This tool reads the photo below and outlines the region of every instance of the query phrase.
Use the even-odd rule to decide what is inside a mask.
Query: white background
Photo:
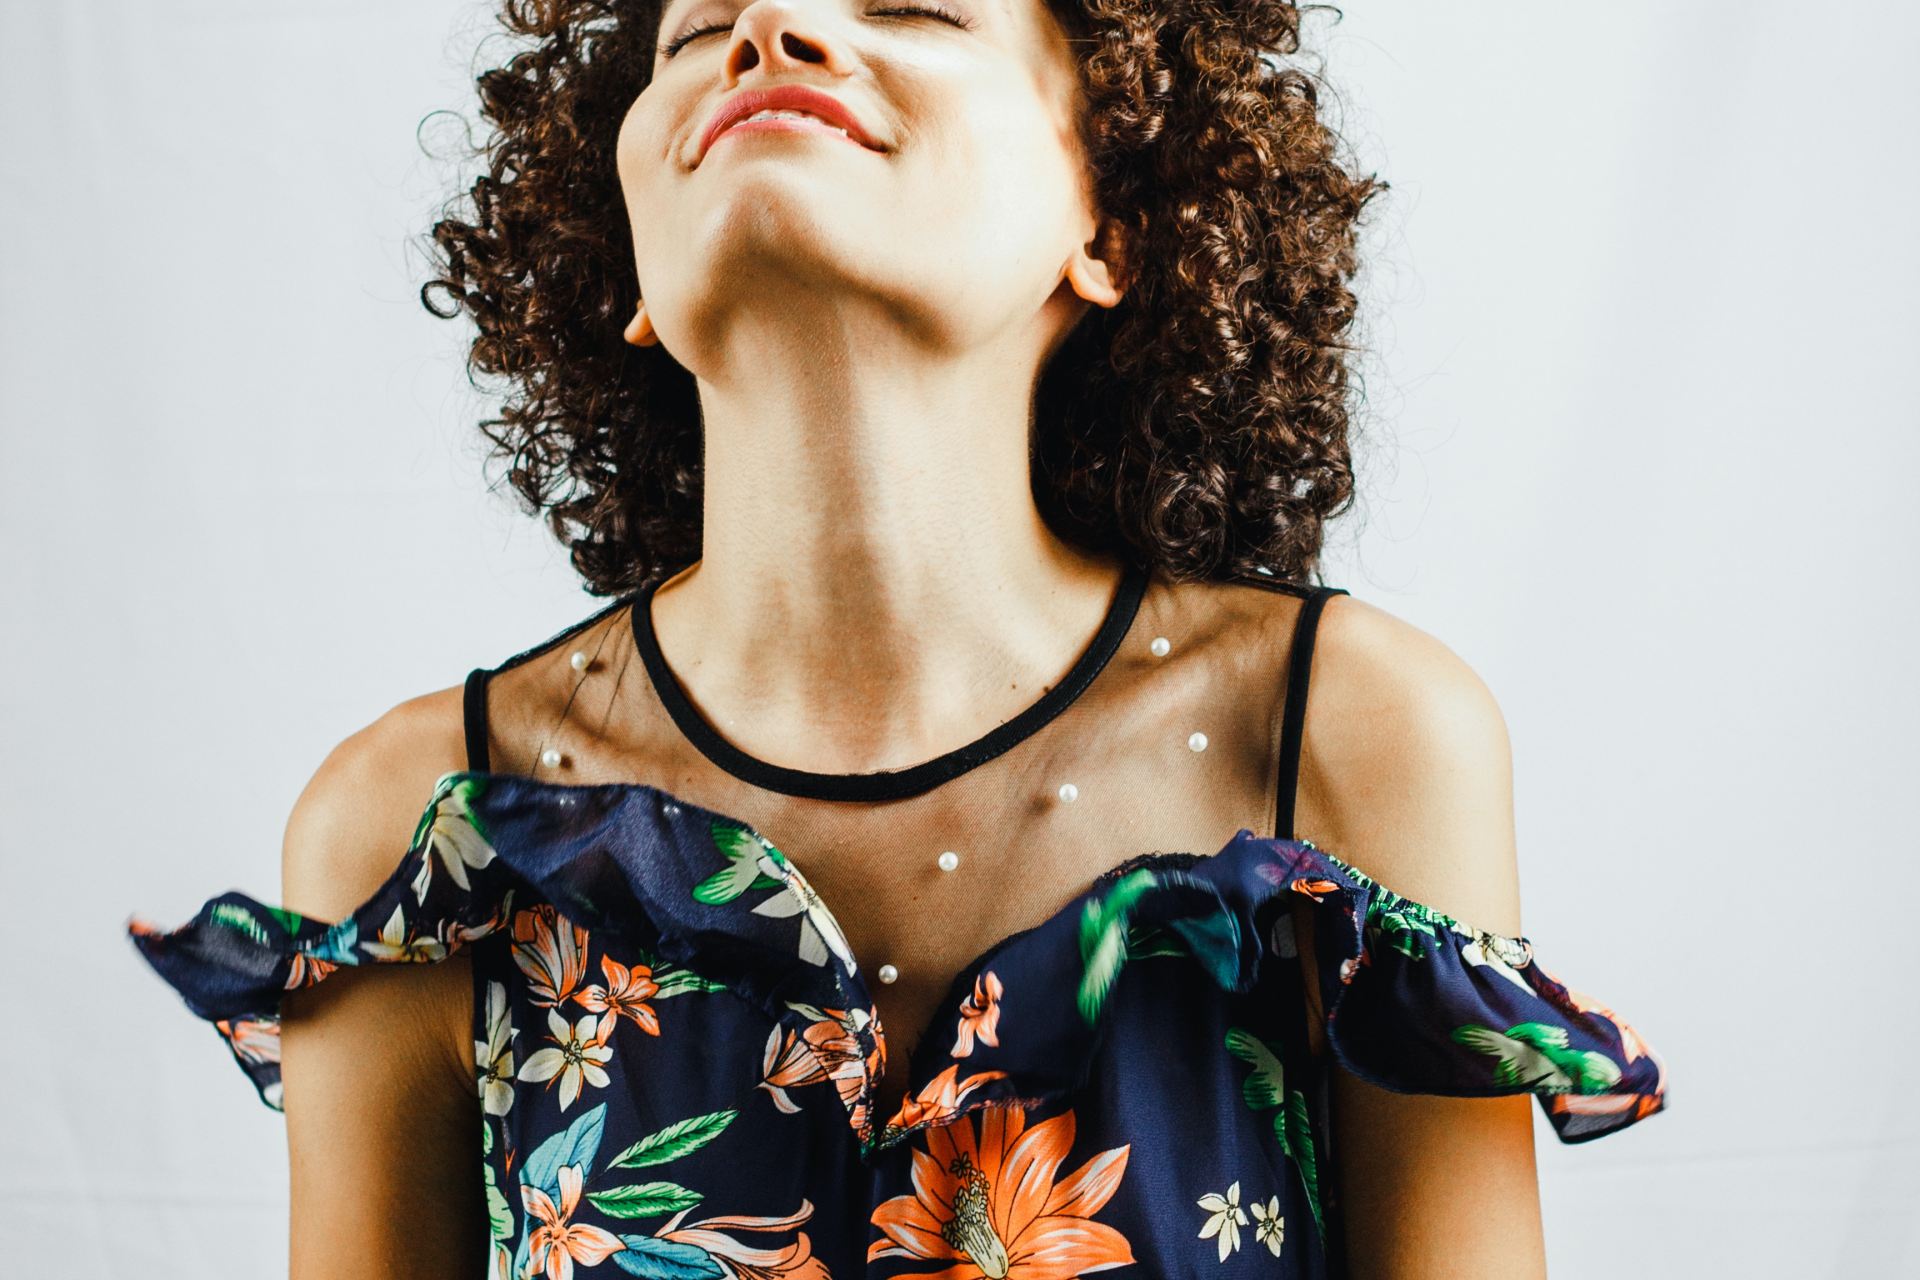
[[[1920,269],[1916,10],[1901,5],[1397,3],[1316,20],[1345,137],[1393,188],[1373,206],[1366,260],[1360,510],[1335,530],[1326,578],[1445,639],[1495,690],[1514,737],[1526,929],[1556,970],[1622,1011],[1669,1062],[1671,1110],[1601,1142],[1562,1148],[1536,1124],[1555,1277],[1920,1275],[1920,1118],[1908,1095],[1915,1054],[1915,653],[1920,417],[1914,387]],[[276,900],[281,827],[300,787],[333,744],[403,698],[452,683],[597,609],[538,526],[489,489],[460,360],[467,330],[421,308],[418,239],[459,174],[420,151],[415,125],[436,109],[466,110],[486,11],[465,0],[293,3],[286,0],[2,1],[0,5],[0,473],[3,844],[0,1244],[9,1274],[149,1278],[278,1274],[285,1262],[285,1139],[212,1032],[142,965],[121,930],[130,911],[171,926],[226,887]]]

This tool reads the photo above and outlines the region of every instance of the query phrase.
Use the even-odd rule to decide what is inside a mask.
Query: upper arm
[[[465,951],[434,963],[357,965],[313,986],[286,993],[282,1011],[281,1062],[291,1175],[291,1276],[403,1274],[422,1277],[478,1275],[483,1270],[486,1214],[481,1169],[481,1113],[473,1076],[471,968]],[[383,884],[401,861],[437,777],[464,764],[457,689],[404,702],[333,749],[304,790],[289,817],[283,849],[283,904],[323,921],[341,920]]]
[[[1302,834],[1394,891],[1475,926],[1514,937],[1522,933],[1513,809],[1511,748],[1505,720],[1493,695],[1472,668],[1437,639],[1363,601],[1334,596],[1320,621],[1302,745],[1300,819]],[[1544,1277],[1545,1264],[1532,1133],[1534,1101],[1530,1093],[1476,1098],[1400,1093],[1373,1085],[1330,1063],[1334,1162],[1346,1226],[1343,1240],[1355,1278],[1448,1276],[1474,1270]],[[1317,998],[1310,937],[1300,951],[1309,960],[1307,991]]]

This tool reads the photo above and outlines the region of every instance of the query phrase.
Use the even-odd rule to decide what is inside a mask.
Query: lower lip
[[[758,132],[784,132],[788,133],[805,132],[824,133],[834,138],[865,147],[849,134],[843,134],[836,128],[817,120],[789,117],[771,117],[766,119],[745,121],[729,126],[716,136],[709,148],[731,134],[747,131]]]

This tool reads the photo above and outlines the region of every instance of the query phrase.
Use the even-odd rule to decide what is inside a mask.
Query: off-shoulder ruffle
[[[1067,1095],[1083,1083],[1108,1029],[1107,1006],[1128,962],[1179,950],[1225,991],[1253,991],[1264,964],[1293,957],[1291,901],[1310,902],[1324,1031],[1335,1061],[1357,1076],[1394,1091],[1469,1096],[1533,1093],[1561,1141],[1582,1142],[1619,1130],[1665,1107],[1665,1064],[1624,1019],[1542,967],[1529,940],[1475,928],[1387,889],[1356,867],[1306,841],[1263,839],[1244,828],[1215,855],[1152,854],[1097,881],[1045,922],[1000,941],[957,974],[939,1015],[966,1014],[989,990],[1000,1022],[1023,1033],[970,1044],[963,1062],[934,1034],[914,1049],[907,1096],[894,1117],[872,1113],[873,1079],[846,1100],[864,1153],[992,1103]],[[826,1015],[838,1019],[872,1072],[885,1049],[869,987],[831,912],[791,860],[748,824],[641,784],[571,785],[465,771],[441,777],[405,856],[379,890],[338,924],[307,919],[232,891],[209,901],[188,924],[164,933],[134,917],[127,926],[142,954],[198,1016],[213,1021],[268,1105],[279,1108],[279,1010],[285,991],[323,980],[344,964],[434,961],[510,923],[515,885],[587,931],[626,941],[732,991],[801,1032]]]
[[[212,1023],[267,1107],[282,1110],[279,1028],[285,993],[321,982],[344,967],[373,963],[428,963],[441,960],[507,924],[515,891],[488,839],[484,821],[468,804],[477,789],[471,777],[449,774],[441,779],[405,854],[382,885],[340,922],[327,922],[260,901],[237,890],[211,897],[187,923],[166,931],[136,914],[129,917],[124,928],[143,958],[179,995],[193,1014]]]
[[[1173,931],[1219,985],[1234,992],[1252,988],[1263,955],[1294,956],[1293,919],[1278,900],[1295,894],[1313,904],[1313,937],[1323,1023],[1332,1054],[1346,1070],[1376,1085],[1401,1092],[1464,1096],[1533,1093],[1560,1141],[1574,1143],[1607,1135],[1665,1108],[1666,1076],[1663,1060],[1619,1013],[1563,982],[1538,961],[1532,940],[1477,928],[1381,886],[1366,873],[1307,841],[1262,839],[1243,829],[1218,855],[1181,867],[1145,866],[1120,877],[1083,909],[1080,947],[1085,965],[1080,1001],[1084,1017],[1127,959],[1125,940],[1154,924]]]

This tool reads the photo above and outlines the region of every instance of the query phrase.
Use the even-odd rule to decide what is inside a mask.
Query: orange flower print
[[[888,1123],[890,1128],[909,1129],[919,1125],[947,1120],[957,1113],[960,1104],[972,1091],[989,1082],[1007,1076],[1005,1071],[995,1070],[971,1074],[963,1081],[957,1081],[958,1063],[949,1066],[931,1080],[918,1094],[904,1098],[893,1120]]]
[[[776,1107],[787,1114],[801,1110],[787,1095],[786,1090],[827,1080],[833,1081],[843,1103],[850,1105],[861,1095],[866,1079],[866,1066],[858,1039],[840,1019],[840,1010],[826,1010],[823,1017],[810,1022],[801,1036],[780,1024],[771,1029],[763,1054],[763,1077],[758,1086],[768,1090]]]
[[[956,1042],[950,1056],[960,1058],[971,1054],[976,1036],[983,1044],[998,1047],[997,1026],[999,1015],[999,999],[1003,992],[1002,983],[995,972],[987,971],[977,977],[973,993],[962,1003]]]
[[[1091,1218],[1117,1191],[1126,1168],[1130,1143],[1095,1154],[1064,1181],[1054,1180],[1073,1144],[1076,1120],[1071,1109],[1027,1129],[1023,1107],[1008,1105],[982,1108],[977,1136],[972,1115],[927,1130],[926,1150],[912,1149],[914,1194],[893,1197],[876,1208],[870,1220],[885,1236],[869,1246],[868,1262],[891,1256],[953,1263],[942,1270],[914,1273],[923,1280],[1060,1280],[1134,1263],[1129,1242],[1118,1230]]]
[[[280,1061],[280,1026],[277,1020],[240,1019],[218,1020],[213,1025],[230,1044],[236,1054],[244,1060],[256,1063],[276,1063]]]
[[[810,1238],[802,1231],[792,1243],[777,1249],[752,1249],[725,1233],[728,1229],[766,1232],[785,1231],[807,1220],[814,1210],[811,1202],[803,1199],[799,1210],[784,1217],[732,1215],[707,1218],[682,1226],[674,1226],[680,1215],[669,1223],[669,1228],[656,1232],[656,1238],[697,1247],[727,1266],[726,1275],[744,1280],[831,1280],[830,1272],[812,1252]]]
[[[1303,894],[1316,901],[1321,900],[1324,895],[1337,891],[1339,887],[1336,882],[1321,878],[1296,877],[1289,886],[1292,891]]]
[[[646,1001],[659,991],[658,984],[653,981],[651,967],[644,965],[625,966],[604,953],[600,962],[607,985],[593,984],[573,996],[574,1000],[588,1010],[609,1016],[602,1021],[609,1030],[617,1017],[628,1017],[643,1030],[656,1036],[661,1033],[656,1012]]]
[[[512,929],[512,957],[527,978],[532,1002],[540,1006],[554,1006],[572,997],[585,975],[586,954],[589,943],[587,932],[577,924],[560,916],[552,903],[541,903],[515,913]]]
[[[285,990],[294,990],[318,983],[339,967],[337,962],[322,959],[303,951],[298,951],[293,955],[288,977],[285,983]]]
[[[1656,1066],[1655,1085],[1646,1093],[1602,1094],[1571,1093],[1551,1095],[1548,1099],[1549,1110],[1558,1114],[1606,1115],[1632,1111],[1636,1120],[1657,1111],[1664,1100],[1665,1060],[1644,1041],[1633,1027],[1611,1009],[1588,995],[1563,983],[1536,961],[1536,966],[1542,974],[1562,986],[1573,1004],[1582,1011],[1598,1015],[1612,1023],[1618,1029],[1623,1055],[1629,1063],[1643,1056],[1649,1057]]]
[[[557,1172],[562,1201],[557,1208],[546,1192],[528,1183],[521,1183],[523,1205],[535,1222],[530,1235],[530,1263],[535,1270],[543,1270],[550,1280],[571,1280],[575,1262],[592,1267],[626,1246],[618,1237],[599,1227],[568,1222],[580,1201],[583,1176],[580,1165],[564,1165]]]

